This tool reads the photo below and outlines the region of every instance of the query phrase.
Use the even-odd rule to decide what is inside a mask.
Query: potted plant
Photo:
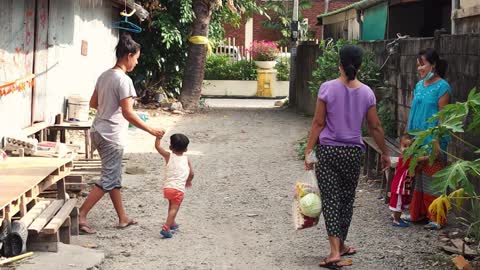
[[[275,65],[277,56],[279,52],[278,48],[278,44],[276,42],[266,41],[254,41],[249,51],[251,52],[252,58],[257,66],[262,69],[272,69]]]

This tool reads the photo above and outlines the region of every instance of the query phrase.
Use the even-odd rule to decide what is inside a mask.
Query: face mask
[[[424,80],[428,81],[429,80],[434,77],[435,73],[434,74],[433,69],[432,67],[432,71],[431,71],[425,76]]]

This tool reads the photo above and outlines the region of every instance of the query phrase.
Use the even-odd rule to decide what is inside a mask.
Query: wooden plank
[[[81,159],[75,160],[75,162],[82,161],[86,162],[99,161],[101,162],[101,159],[85,159],[79,158]],[[123,158],[122,161],[127,161],[130,159],[126,158]]]
[[[58,211],[62,206],[64,202],[63,200],[55,200],[48,206],[32,224],[28,227],[29,232],[34,232],[39,233]]]
[[[83,176],[78,176],[70,175],[66,177],[65,176],[65,180],[66,184],[70,184],[74,183],[78,184],[83,183]]]
[[[70,214],[71,226],[71,234],[74,235],[79,235],[79,209],[76,207],[75,206]]]
[[[363,140],[365,144],[373,148],[377,153],[381,153],[381,149],[378,147],[373,138],[374,137],[363,137]],[[386,146],[389,151],[389,154],[392,156],[397,156],[400,154],[400,150],[394,145],[387,141],[385,141]]]
[[[101,160],[94,160],[90,161],[74,161],[74,167],[77,166],[95,165],[100,165],[102,164]],[[122,160],[122,164],[126,164],[127,162],[127,160]]]
[[[41,232],[45,234],[53,234],[57,232],[59,228],[60,228],[67,218],[69,219],[70,214],[75,206],[77,201],[76,199],[69,199],[58,212],[49,223],[45,227]]]
[[[65,200],[66,198],[66,190],[65,181],[66,180],[62,179],[57,182],[57,198],[60,199]]]
[[[27,249],[28,251],[47,252],[58,252],[58,242],[33,242],[27,245]]]
[[[70,230],[71,224],[71,220],[69,216],[67,218],[62,225],[59,230],[59,237],[61,242],[65,244],[70,244],[71,240],[71,234]]]
[[[36,203],[34,207],[28,211],[26,215],[21,218],[20,221],[28,227],[29,226],[30,226],[35,219],[50,205],[52,201],[50,200],[46,200]]]
[[[61,175],[54,176],[56,175],[51,175],[46,178],[45,181],[41,182],[38,186],[39,190],[39,192],[42,192],[50,187],[61,179],[62,179],[70,173],[71,172],[68,172],[64,173],[59,174]]]
[[[81,168],[101,168],[102,164],[101,163],[81,164],[75,163],[74,168],[74,169]],[[122,162],[122,166],[125,166],[127,163],[126,162]]]
[[[101,171],[73,171],[72,174],[75,175],[100,175],[101,173]]]
[[[40,131],[41,130],[48,128],[50,125],[49,123],[45,122],[39,122],[34,124],[29,127],[23,129],[21,133],[21,135],[27,137],[32,135]]]
[[[26,215],[27,211],[27,198],[24,193],[24,195],[21,196],[20,201],[20,206],[19,204],[20,212],[20,216],[22,217]]]
[[[94,158],[93,157],[94,148],[92,146],[91,136],[91,132],[89,128],[88,130],[85,130],[85,151],[86,159]]]
[[[65,185],[67,193],[69,191],[80,191],[86,188],[87,184],[85,183],[66,183]],[[52,187],[41,193],[43,194],[49,192],[55,193],[55,196],[57,192],[57,188],[56,186],[52,186]]]

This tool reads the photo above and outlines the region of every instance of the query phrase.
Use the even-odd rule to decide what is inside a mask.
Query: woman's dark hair
[[[423,63],[422,56],[432,65],[436,65],[435,66],[434,72],[439,76],[443,78],[444,78],[445,75],[448,67],[448,63],[444,60],[440,59],[439,55],[434,48],[427,48],[427,49],[421,50],[418,55],[418,60],[422,63]]]
[[[339,55],[340,55],[340,63],[349,81],[354,80],[356,77],[359,69],[362,63],[363,53],[363,52],[359,47],[351,45],[349,45],[341,48]]]
[[[116,50],[116,55],[117,59],[120,59],[126,55],[130,53],[134,54],[138,52],[142,46],[133,40],[130,34],[123,32],[120,36],[118,43],[115,50]]]
[[[183,134],[177,133],[178,134],[173,134],[170,138],[170,145],[173,151],[183,152],[187,149],[189,142],[189,141],[188,137]]]

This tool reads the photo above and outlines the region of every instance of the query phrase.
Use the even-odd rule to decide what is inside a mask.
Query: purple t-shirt
[[[338,79],[325,82],[320,86],[318,98],[325,102],[326,106],[326,124],[319,137],[319,141],[321,145],[341,146],[358,146],[363,149],[365,148],[362,138],[362,124],[366,116],[368,109],[376,104],[376,98],[371,88],[363,84],[357,88],[349,88]]]

